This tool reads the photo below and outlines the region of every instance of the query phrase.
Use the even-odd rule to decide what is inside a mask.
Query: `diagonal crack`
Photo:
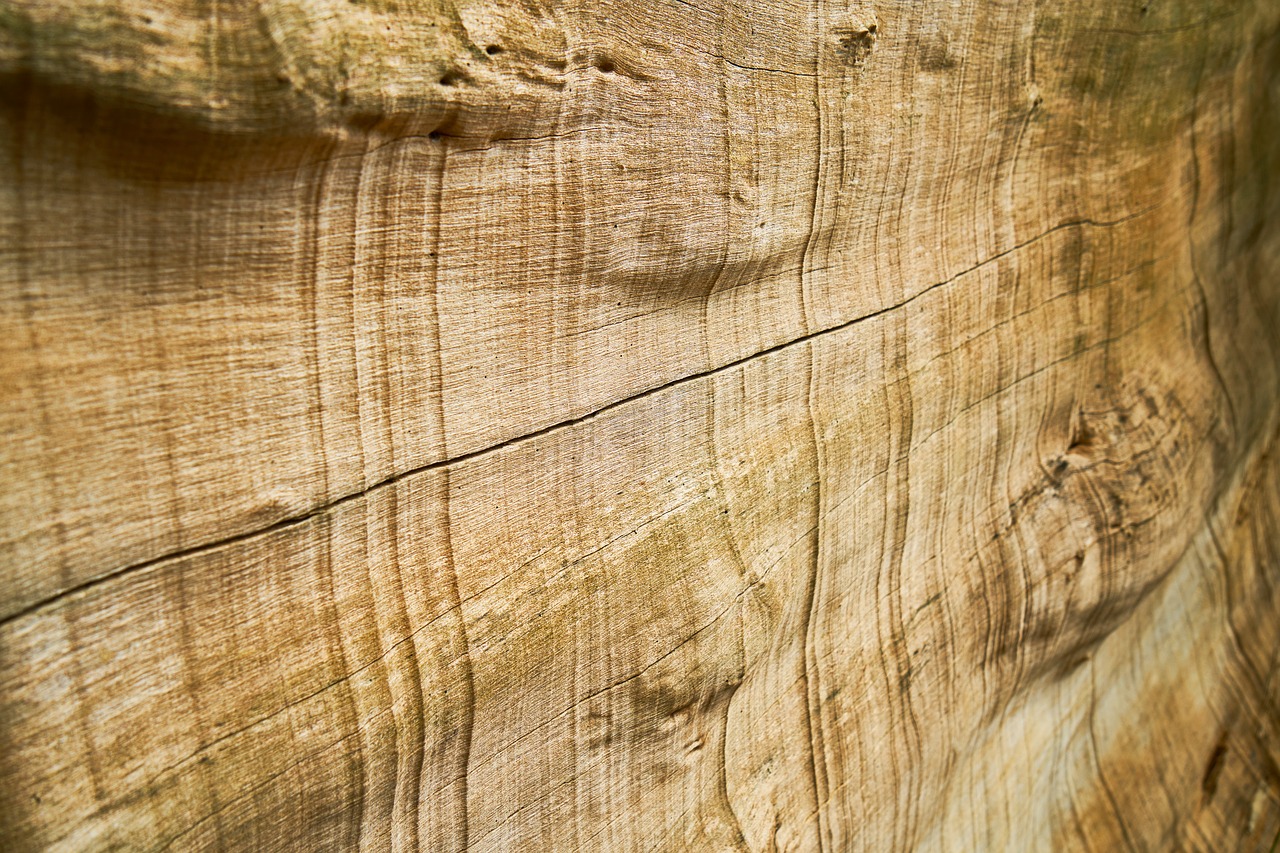
[[[947,286],[989,265],[1063,230],[1088,227],[1101,228],[1115,227],[1146,215],[1156,209],[1158,204],[1112,220],[1098,220],[1085,217],[1062,222],[970,266],[942,281],[936,282],[899,301],[863,315],[810,332],[709,369],[676,378],[609,403],[582,415],[571,418],[471,451],[415,467],[385,478],[367,487],[269,525],[126,565],[71,586],[0,618],[0,628],[65,599],[124,576],[151,568],[161,563],[185,558],[301,525],[341,506],[420,474],[467,462],[479,457],[587,423],[616,409],[665,390],[727,372],[751,361],[807,343],[822,336],[836,333],[903,308],[934,291]]]

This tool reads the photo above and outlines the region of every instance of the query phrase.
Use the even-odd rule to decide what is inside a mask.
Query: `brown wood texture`
[[[1029,1],[609,0],[0,0],[0,850],[1274,850],[1280,831],[1280,76],[1280,6],[1272,0]]]

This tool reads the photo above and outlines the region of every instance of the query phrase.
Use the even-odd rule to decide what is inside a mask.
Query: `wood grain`
[[[1270,850],[1280,833],[1280,209],[1280,9],[1265,0],[1128,3],[587,2],[0,1],[0,473],[0,849]]]

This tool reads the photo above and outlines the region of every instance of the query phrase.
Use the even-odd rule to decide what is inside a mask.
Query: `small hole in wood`
[[[486,54],[493,56],[497,55],[502,52],[502,48],[497,45],[489,45],[485,50]]]
[[[616,66],[611,60],[603,58],[596,62],[596,67],[601,73],[608,74],[614,73]]]

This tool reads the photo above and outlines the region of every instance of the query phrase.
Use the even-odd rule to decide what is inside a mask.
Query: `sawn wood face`
[[[1034,3],[444,2],[0,0],[0,794],[0,849],[722,850],[1269,850],[1280,833],[1280,192],[1280,8],[1269,2]]]

